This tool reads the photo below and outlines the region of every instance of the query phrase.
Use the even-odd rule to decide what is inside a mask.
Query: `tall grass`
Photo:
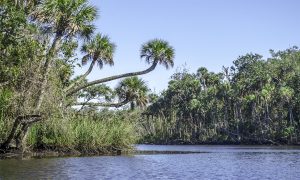
[[[78,114],[75,110],[70,109],[64,112],[57,107],[52,107],[49,109],[55,109],[49,113],[52,116],[47,118],[47,119],[33,125],[30,129],[27,140],[27,148],[34,150],[48,150],[69,151],[76,150],[85,153],[109,153],[113,151],[122,151],[129,150],[136,141],[137,139],[136,126],[137,114],[131,111],[111,111],[106,109],[99,111],[96,110],[84,111]],[[9,102],[11,97],[11,91],[0,89],[0,144],[4,142],[11,130],[14,119],[8,116],[10,112]]]
[[[4,89],[0,89],[0,143],[2,143],[7,136],[9,132],[9,129],[12,123],[11,122],[9,117],[7,117],[7,111],[9,104],[10,99],[12,95],[12,92],[8,90]]]
[[[130,116],[123,116],[120,113],[111,111],[111,112],[101,112],[90,115],[72,115],[68,118],[63,120],[58,117],[55,117],[47,121],[33,126],[30,131],[28,139],[28,146],[34,149],[71,150],[76,150],[85,153],[105,153],[118,150],[128,150],[135,143],[137,138],[134,126],[134,121],[130,121]]]
[[[4,119],[6,119],[3,114],[3,113],[0,112],[0,145],[4,140],[6,136],[7,138],[9,128],[8,124],[10,124]]]

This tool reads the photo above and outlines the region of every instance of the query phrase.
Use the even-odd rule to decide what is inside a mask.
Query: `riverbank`
[[[292,146],[300,146],[300,143],[295,143],[283,142],[278,142],[271,140],[252,141],[204,141],[206,142],[198,141],[192,141],[174,140],[167,140],[149,141],[145,141],[143,140],[139,142],[140,144],[155,145],[263,145],[282,146],[287,146],[285,145]]]
[[[288,145],[280,144],[203,144],[187,144],[189,143],[183,144],[153,144],[149,143],[147,144],[139,144],[130,147],[126,149],[117,149],[112,147],[105,149],[97,149],[83,152],[73,149],[59,149],[61,150],[55,149],[37,149],[32,151],[28,151],[24,153],[20,152],[22,151],[14,150],[9,151],[6,153],[0,154],[0,159],[32,159],[30,158],[38,159],[43,158],[66,157],[80,157],[103,156],[108,156],[131,155],[144,155],[167,154],[178,154],[211,153],[211,148],[216,147],[216,149],[220,147],[229,147],[233,148],[238,147],[246,148],[250,147],[261,148],[277,148],[279,149],[300,148],[299,144]],[[210,150],[205,149],[201,152],[190,147],[202,147],[207,148],[208,146]],[[165,149],[161,149],[160,147],[175,147],[170,150]],[[176,149],[176,147],[181,147],[180,149]],[[150,149],[144,148],[145,147],[150,147]]]
[[[112,156],[124,154],[128,154],[134,152],[134,151],[133,147],[126,149],[118,149],[111,147],[112,148],[102,149],[97,149],[83,152],[73,149],[72,149],[50,150],[52,149],[45,150],[47,149],[41,150],[36,150],[32,151],[22,152],[18,150],[11,150],[5,153],[0,154],[0,159],[20,159],[41,158],[62,157],[75,157],[102,156]]]
[[[6,153],[1,155],[1,148],[0,150],[0,154],[3,158],[29,156],[39,157],[58,156],[70,156],[109,155],[120,154],[120,151],[126,152],[132,149],[131,145],[136,143],[137,135],[134,127],[134,123],[130,121],[135,115],[134,113],[127,113],[127,111],[115,111],[101,110],[103,111],[92,113],[90,112],[86,114],[70,114],[63,119],[60,117],[54,117],[45,121],[42,123],[38,123],[32,126],[28,134],[28,139],[26,143],[26,149],[27,153],[22,153],[16,150],[18,146],[14,139],[10,145],[10,150]],[[0,129],[3,129],[0,133],[0,144],[4,142],[8,135],[10,128],[10,121],[4,119],[0,119]],[[1,126],[1,124],[7,124],[7,126]]]

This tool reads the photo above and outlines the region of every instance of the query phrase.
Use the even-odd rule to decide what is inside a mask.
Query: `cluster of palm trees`
[[[17,139],[18,144],[17,147],[21,149],[26,143],[26,138],[28,130],[35,122],[52,117],[49,110],[53,107],[53,113],[55,113],[57,107],[65,111],[73,104],[89,105],[94,106],[119,107],[124,104],[131,103],[131,107],[138,106],[144,106],[147,102],[147,95],[148,89],[145,82],[135,76],[142,75],[151,72],[158,64],[162,64],[167,68],[173,66],[174,54],[174,49],[168,42],[160,39],[151,40],[142,45],[140,57],[145,59],[151,66],[145,70],[117,75],[103,78],[88,82],[86,78],[94,68],[96,64],[101,68],[106,64],[111,65],[115,64],[113,58],[116,46],[107,35],[95,34],[95,27],[93,23],[98,14],[97,8],[89,4],[88,0],[72,0],[14,1],[4,0],[0,6],[2,15],[10,13],[2,22],[9,29],[13,29],[16,36],[20,34],[21,40],[16,38],[9,42],[3,41],[5,32],[1,32],[1,48],[5,53],[0,60],[2,66],[0,74],[11,69],[19,69],[18,73],[13,77],[0,77],[1,89],[10,89],[13,93],[13,101],[19,106],[9,107],[11,113],[2,115],[11,121],[15,120],[7,139],[3,141],[1,148],[4,152],[8,149],[13,139]],[[78,95],[86,94],[90,90],[97,91],[103,83],[122,78],[129,78],[123,80],[117,88],[112,94],[117,93],[119,102],[115,102],[110,99],[110,102],[83,102],[77,103]],[[74,53],[82,41],[81,51],[84,55],[81,61],[83,66],[90,62],[88,70],[81,76],[73,80],[70,78],[76,63]],[[4,23],[21,20],[24,25],[17,28],[9,23]],[[16,49],[21,50],[14,54],[12,49],[5,48],[11,46],[13,43]],[[21,59],[9,64],[7,59],[13,59],[12,56],[16,59]],[[27,41],[26,46],[21,46],[22,41]],[[28,53],[28,49],[36,52],[34,53]],[[21,16],[17,19],[15,15]],[[101,91],[95,94],[100,95]],[[58,106],[51,106],[56,103]]]

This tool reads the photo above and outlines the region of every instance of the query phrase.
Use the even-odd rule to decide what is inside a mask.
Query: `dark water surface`
[[[201,153],[181,154],[156,154],[121,156],[80,157],[19,160],[14,159],[10,160],[0,160],[0,179],[114,179],[118,180],[133,179],[294,179],[300,179],[300,147],[281,147],[259,146],[192,146],[188,145],[170,146],[148,145],[137,145],[137,149],[144,151],[161,151],[165,153],[168,151],[184,151],[199,152]]]

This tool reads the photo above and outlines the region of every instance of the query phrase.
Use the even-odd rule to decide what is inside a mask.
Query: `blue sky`
[[[300,46],[300,25],[299,21],[300,15],[300,0],[294,0],[184,0],[130,0],[124,1],[118,0],[92,0],[91,4],[95,5],[99,10],[99,17],[96,23],[97,31],[108,35],[117,46],[116,52],[114,57],[115,65],[112,67],[104,66],[102,70],[95,68],[88,78],[92,80],[116,74],[146,69],[149,65],[139,58],[139,51],[142,43],[155,38],[160,38],[166,40],[175,48],[176,52],[175,65],[173,69],[166,70],[162,67],[158,67],[149,74],[141,76],[152,90],[154,89],[157,93],[166,88],[171,75],[178,69],[184,66],[192,72],[195,72],[199,67],[203,66],[207,68],[211,71],[220,72],[223,65],[230,66],[235,59],[239,56],[250,52],[257,53],[268,57],[269,49],[282,50],[295,45]],[[85,71],[87,67],[77,70],[78,74]],[[116,81],[108,84],[115,86]]]

